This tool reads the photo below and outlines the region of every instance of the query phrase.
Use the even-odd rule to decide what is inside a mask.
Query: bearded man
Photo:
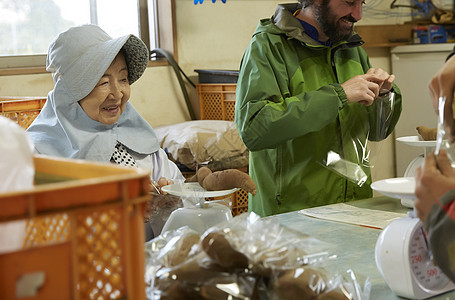
[[[303,0],[293,4],[280,4],[271,18],[261,20],[242,59],[236,93],[235,122],[241,138],[250,151],[249,173],[257,184],[258,192],[249,198],[249,211],[253,211],[262,216],[277,214],[311,207],[372,197],[370,163],[367,142],[384,140],[393,130],[401,114],[401,92],[394,82],[395,77],[381,69],[372,67],[362,46],[363,40],[354,30],[354,24],[362,18],[363,0]],[[384,107],[388,113],[384,116]]]

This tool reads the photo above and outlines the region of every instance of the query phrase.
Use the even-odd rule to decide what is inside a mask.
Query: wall
[[[194,69],[238,69],[241,58],[260,19],[270,17],[275,10],[277,3],[285,3],[293,1],[227,0],[227,4],[222,4],[220,0],[213,4],[207,0],[202,4],[194,5],[192,0],[177,0],[177,18],[179,61],[180,65],[188,75],[192,73]],[[391,136],[381,143],[371,143],[372,152],[370,161],[372,165],[372,172],[373,180],[395,177],[394,146],[394,136]],[[372,65],[390,72],[391,68],[388,48],[367,48]],[[386,20],[366,17],[360,21],[358,25],[375,25],[387,22],[402,23],[408,19],[396,17]],[[383,1],[376,9],[388,9],[390,3]]]
[[[140,112],[145,119],[154,126],[171,124],[190,119],[178,83],[172,70],[168,67],[155,67],[148,68],[142,77],[132,85],[131,91],[131,102]],[[0,95],[5,96],[46,96],[53,87],[52,75],[47,74],[24,75],[0,76]]]
[[[273,13],[277,3],[284,3],[293,1],[259,0],[229,0],[224,4],[219,0],[215,3],[205,0],[203,4],[194,5],[192,0],[176,0],[176,9],[178,60],[179,64],[186,74],[196,82],[197,78],[194,69],[238,69],[241,58],[260,19],[270,17]],[[183,96],[173,71],[170,67],[154,67],[147,69],[144,75],[137,82],[132,85],[132,93],[131,102],[150,124],[154,127],[182,122],[190,119]],[[39,74],[35,75],[24,75],[4,76],[0,77],[0,96],[44,96],[53,88],[52,79],[49,74]],[[389,139],[376,148],[381,148],[373,156],[372,161],[390,162],[386,164],[376,165],[373,169],[373,175],[375,179],[393,177],[393,145]],[[388,49],[368,49],[372,64],[390,72],[390,63]],[[197,95],[194,89],[189,88],[192,101],[197,108]],[[385,20],[373,20],[364,19],[358,24],[376,24]],[[401,22],[401,20],[393,19],[388,22]],[[383,2],[384,6],[390,4]]]

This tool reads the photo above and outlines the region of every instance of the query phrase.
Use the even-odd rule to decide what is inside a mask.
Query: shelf
[[[453,21],[441,24],[435,24],[428,20],[415,20],[417,21],[407,22],[403,24],[383,25],[358,25],[354,27],[354,30],[361,36],[365,43],[362,47],[366,48],[381,47],[392,47],[404,45],[413,45],[413,27],[421,25],[454,25],[455,21]]]
[[[364,47],[391,47],[403,45],[408,45],[412,44],[413,38],[413,28],[417,24],[402,24],[398,25],[372,25],[356,26],[354,30],[360,35],[365,42]]]

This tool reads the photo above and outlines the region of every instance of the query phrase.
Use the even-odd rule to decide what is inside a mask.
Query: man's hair
[[[298,0],[299,4],[300,4],[299,8],[305,8],[313,5],[315,0]]]

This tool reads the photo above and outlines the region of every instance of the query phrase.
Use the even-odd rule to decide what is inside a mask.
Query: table
[[[352,269],[362,285],[367,276],[371,283],[371,291],[370,300],[403,299],[392,292],[377,269],[375,261],[375,245],[381,230],[362,226],[331,221],[319,219],[307,216],[297,212],[291,212],[267,217],[278,220],[282,225],[305,233],[320,240],[333,244],[332,252],[337,255],[336,263],[332,267],[338,269],[339,273]],[[401,205],[400,200],[383,196],[346,203],[359,208],[366,208],[384,211],[405,213],[411,210]],[[455,299],[455,291],[436,296],[430,299]]]

